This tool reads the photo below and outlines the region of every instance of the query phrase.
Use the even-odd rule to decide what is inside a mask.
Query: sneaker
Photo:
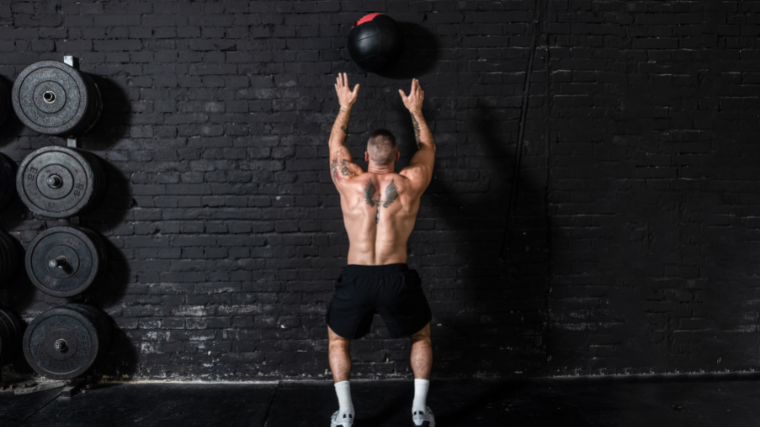
[[[344,414],[344,417],[341,419],[339,419],[339,411],[334,411],[336,412],[332,415],[331,422],[331,427],[349,427],[353,426],[353,422],[354,420],[352,414]]]
[[[415,426],[431,427],[435,427],[435,419],[433,414],[430,408],[426,407],[425,411],[417,411],[413,412],[413,422]]]

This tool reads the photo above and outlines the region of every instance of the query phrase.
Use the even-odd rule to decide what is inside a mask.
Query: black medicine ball
[[[387,15],[379,13],[374,13],[365,16],[357,22],[351,31],[348,38],[348,50],[351,57],[362,69],[372,72],[377,71],[396,61],[401,55],[403,51],[403,40],[401,32],[395,21]]]

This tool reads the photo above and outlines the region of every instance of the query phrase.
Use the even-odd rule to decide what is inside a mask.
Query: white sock
[[[347,418],[354,419],[354,408],[352,402],[350,390],[350,386],[349,381],[342,381],[334,384],[336,392],[339,402],[339,419]]]
[[[429,380],[423,379],[414,379],[415,389],[415,394],[412,409],[413,413],[419,411],[426,411],[426,400],[429,387]]]

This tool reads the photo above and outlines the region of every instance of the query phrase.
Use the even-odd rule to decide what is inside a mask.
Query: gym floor
[[[428,403],[436,415],[437,426],[605,426],[757,426],[760,421],[760,374],[728,374],[724,375],[701,375],[510,380],[432,380]],[[59,397],[60,389],[25,395],[0,392],[0,419],[3,427],[28,426],[99,426],[112,425],[184,427],[229,425],[234,427],[329,426],[329,417],[338,406],[331,382],[274,382],[262,384],[135,383],[131,384],[102,384],[92,390],[67,398]],[[352,393],[357,415],[356,427],[402,426],[411,425],[410,412],[413,390],[412,381],[387,380],[383,381],[353,381]]]

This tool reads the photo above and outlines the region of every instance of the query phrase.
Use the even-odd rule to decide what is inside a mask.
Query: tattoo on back
[[[398,189],[393,179],[386,189],[385,194],[385,200],[383,204],[383,208],[387,208],[398,198]]]
[[[382,199],[382,193],[378,195],[376,217],[376,223],[379,223],[381,207],[386,209],[392,205],[398,197],[398,188],[395,183],[395,179],[385,188],[385,200]],[[376,190],[374,184],[371,179],[366,186],[364,194],[365,200],[371,207],[375,207],[375,203],[372,199]]]
[[[411,114],[411,118],[412,118],[415,136],[418,148],[420,147],[420,127],[419,123],[414,115],[415,114]]]
[[[374,207],[375,203],[373,199],[374,195],[375,195],[376,189],[372,180],[370,179],[367,183],[367,184],[364,191],[364,197],[365,201],[370,207]]]

